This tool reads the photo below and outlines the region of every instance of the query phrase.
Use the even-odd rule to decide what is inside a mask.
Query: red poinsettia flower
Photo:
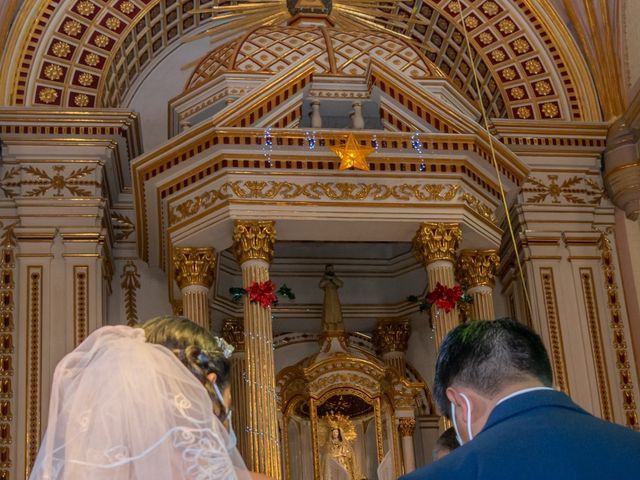
[[[255,302],[260,304],[264,308],[269,308],[278,300],[274,292],[275,288],[275,284],[270,280],[263,282],[254,282],[247,290],[250,302]]]
[[[461,287],[457,285],[452,288],[447,287],[442,285],[438,282],[435,289],[433,291],[429,292],[426,298],[427,303],[434,305],[448,313],[454,309],[463,294]]]

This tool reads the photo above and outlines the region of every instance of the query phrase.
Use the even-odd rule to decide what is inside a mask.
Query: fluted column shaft
[[[493,298],[493,288],[495,284],[495,275],[500,262],[496,249],[486,249],[484,250],[462,250],[458,258],[457,267],[457,272],[461,283],[468,287],[467,293],[471,296],[472,300],[469,316],[469,320],[491,320],[495,319],[495,314]]]
[[[273,338],[270,308],[263,308],[259,303],[252,303],[246,295],[244,301],[244,326],[245,370],[242,375],[245,400],[243,405],[239,405],[246,426],[240,429],[245,457],[245,461],[251,470],[265,474],[276,480],[281,478],[281,460],[278,430],[278,409],[275,388],[275,370],[273,350]],[[269,280],[269,266],[273,253],[273,245],[275,241],[275,230],[273,222],[254,221],[250,222],[237,221],[234,230],[234,252],[242,268],[243,285],[247,288],[255,282],[261,283]]]
[[[455,285],[454,262],[447,260],[437,260],[427,265],[426,268],[428,280],[429,290],[434,290],[439,282],[442,286],[452,287]],[[435,337],[437,349],[446,335],[446,334],[460,323],[459,313],[457,309],[452,309],[449,313],[434,306],[431,310],[432,319],[435,329]]]
[[[243,458],[247,458],[248,454],[245,435],[244,428],[248,423],[244,406],[248,405],[247,391],[244,387],[246,374],[246,362],[244,348],[244,335],[242,323],[242,319],[229,319],[224,320],[221,333],[224,340],[234,347],[234,351],[230,358],[231,362],[231,390],[233,410],[234,414],[232,418],[233,427],[238,439],[238,448]]]
[[[399,431],[401,440],[403,457],[404,473],[407,474],[415,470],[415,456],[413,439],[413,435],[415,430],[416,422],[415,418],[407,417],[399,418]]]
[[[211,248],[181,248],[175,248],[173,258],[175,270],[175,278],[181,290],[182,297],[183,315],[207,330],[210,328],[208,301],[209,290],[213,283],[216,260],[215,251]]]

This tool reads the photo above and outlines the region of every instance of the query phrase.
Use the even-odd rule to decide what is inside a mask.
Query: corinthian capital
[[[399,418],[399,424],[398,426],[401,437],[412,436],[415,430],[416,425],[416,421],[414,418],[404,417]]]
[[[376,349],[379,353],[402,352],[406,352],[411,331],[408,319],[404,318],[398,319],[382,319],[378,324],[373,335],[373,339]]]
[[[235,221],[233,237],[233,251],[237,261],[241,264],[248,260],[256,259],[263,260],[270,263],[273,257],[274,251],[274,246],[276,235],[275,222],[271,221],[254,221]]]
[[[242,322],[242,319],[228,318],[224,320],[221,332],[222,338],[228,343],[233,346],[236,352],[244,351],[244,334]]]
[[[210,288],[213,282],[213,278],[216,262],[215,250],[211,248],[199,248],[179,247],[174,249],[173,260],[175,271],[175,278],[178,284],[181,289],[193,285],[203,286]]]
[[[431,263],[440,260],[446,260],[453,261],[455,258],[455,253],[458,246],[462,239],[462,232],[458,224],[438,223],[423,223],[418,229],[413,240],[413,249],[417,259],[426,266]]]
[[[457,275],[460,282],[468,287],[481,286],[488,286],[493,287],[495,284],[495,275],[500,263],[500,259],[495,249],[485,249],[483,250],[464,250],[460,252],[457,264]]]

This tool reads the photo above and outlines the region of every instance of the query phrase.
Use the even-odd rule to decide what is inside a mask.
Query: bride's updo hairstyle
[[[161,345],[172,351],[185,366],[204,386],[215,405],[221,405],[207,376],[211,373],[215,373],[217,377],[216,382],[221,391],[230,383],[230,362],[229,357],[234,349],[223,340],[214,336],[198,325],[186,318],[175,316],[160,316],[147,321],[140,326],[144,329],[147,342]]]

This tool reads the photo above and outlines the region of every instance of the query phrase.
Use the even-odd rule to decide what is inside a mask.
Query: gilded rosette
[[[393,352],[406,352],[411,331],[409,321],[405,318],[399,319],[384,319],[379,322],[373,334],[373,341],[376,348],[377,352],[383,354]]]
[[[221,333],[222,338],[228,343],[233,346],[236,352],[244,351],[244,331],[241,319],[226,318],[223,323]]]
[[[422,223],[418,229],[413,240],[413,249],[417,259],[426,266],[429,264],[439,260],[446,260],[453,261],[459,244],[462,240],[462,232],[458,224],[454,223]]]
[[[210,288],[213,283],[213,279],[216,262],[215,250],[211,248],[200,248],[178,247],[174,249],[173,260],[175,271],[175,277],[180,289],[194,285],[203,286]]]
[[[274,246],[276,237],[275,222],[258,220],[250,221],[244,221],[236,220],[233,235],[233,251],[237,261],[241,264],[249,260],[258,259],[270,263],[274,254]]]
[[[469,288],[477,286],[488,286],[493,288],[495,284],[495,276],[500,264],[500,258],[495,249],[484,249],[480,250],[470,249],[461,251],[458,258],[456,268],[456,275],[460,283]]]

